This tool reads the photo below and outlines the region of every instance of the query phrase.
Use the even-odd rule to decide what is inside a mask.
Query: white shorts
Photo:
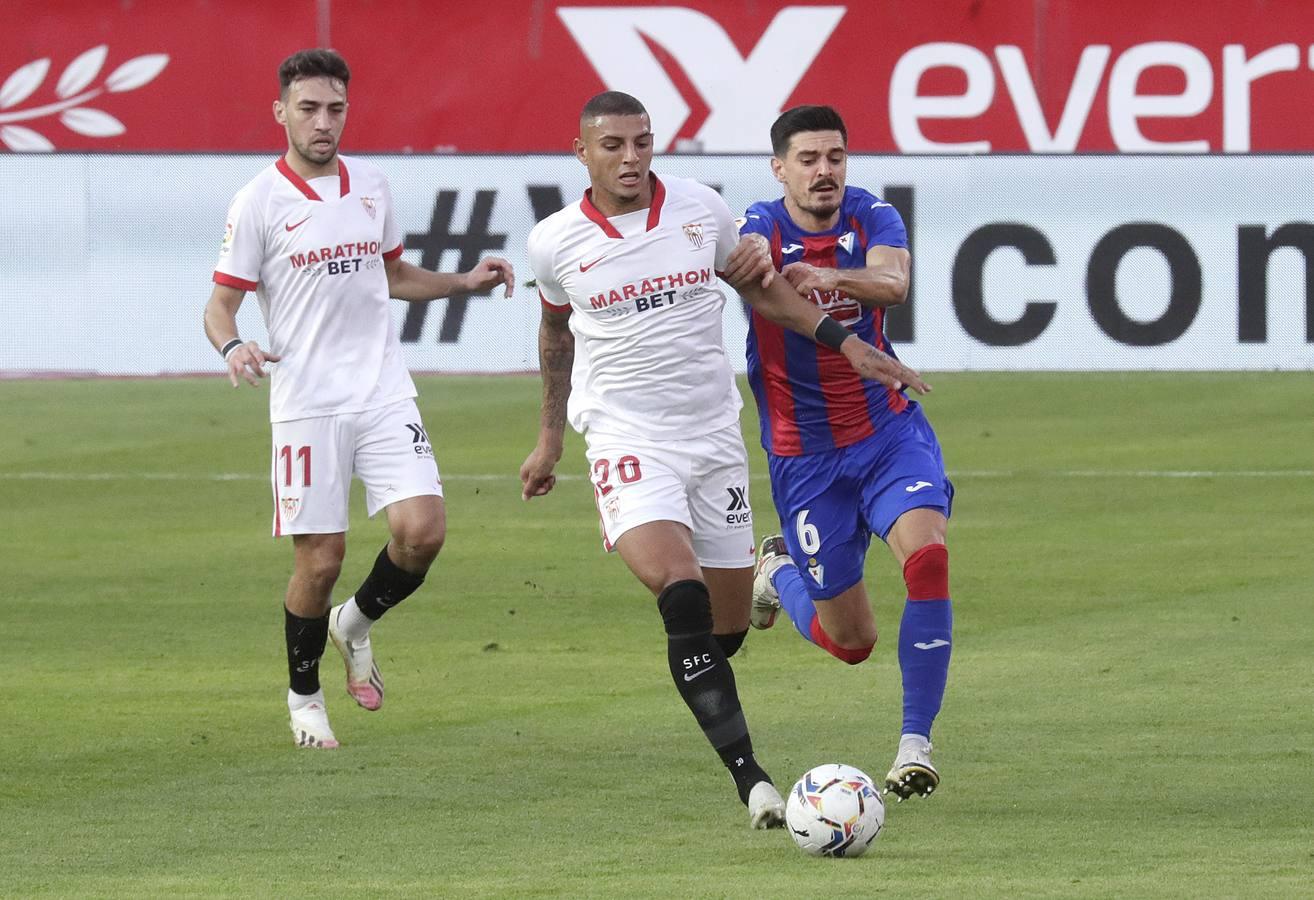
[[[367,510],[370,517],[392,503],[416,496],[443,494],[433,450],[414,401],[410,399],[364,412],[273,423],[272,481],[274,497],[273,536],[347,532],[350,484],[353,471],[366,488]]]
[[[679,522],[689,527],[699,564],[713,568],[741,568],[753,566],[755,554],[747,456],[738,423],[709,435],[679,442],[656,443],[622,436],[591,433],[586,435],[588,461],[602,527],[604,548],[609,551],[627,530],[648,522],[666,520]]]

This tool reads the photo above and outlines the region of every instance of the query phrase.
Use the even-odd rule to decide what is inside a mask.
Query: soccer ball
[[[786,802],[786,825],[795,842],[806,852],[814,856],[855,857],[864,853],[881,833],[885,812],[883,800],[870,777],[855,767],[841,764],[826,764],[815,767],[804,774],[792,788]]]

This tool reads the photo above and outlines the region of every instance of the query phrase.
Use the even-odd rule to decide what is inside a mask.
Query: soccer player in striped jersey
[[[256,175],[233,199],[204,317],[206,334],[225,360],[231,385],[258,384],[272,362],[270,402],[274,536],[292,535],[294,566],[284,599],[290,724],[296,746],[331,750],[339,745],[328,721],[317,664],[330,638],[345,660],[347,693],[365,710],[378,710],[384,699],[383,681],[372,652],[370,626],[419,587],[444,542],[446,523],[441,484],[429,437],[415,404],[416,389],[404,364],[389,312],[389,298],[422,301],[504,285],[509,298],[515,277],[509,263],[491,256],[461,275],[431,272],[406,263],[387,178],[375,165],[337,153],[346,118],[349,69],[340,54],[317,48],[292,54],[279,67],[280,94],[272,112],[287,133],[288,153]],[[364,482],[368,515],[385,512],[391,536],[355,595],[330,610],[331,594],[344,560],[351,475]],[[248,291],[255,291],[268,329],[269,350],[237,336],[236,314]]]
[[[647,112],[634,96],[606,91],[584,105],[575,150],[592,183],[583,199],[542,220],[530,233],[527,253],[541,294],[540,363],[544,387],[539,440],[519,472],[526,501],[552,491],[567,420],[584,435],[605,548],[614,550],[653,596],[667,636],[668,666],[677,690],[731,775],[754,829],[782,826],[785,805],[756,758],[729,661],[749,630],[754,552],[746,451],[739,425],[740,399],[722,337],[722,315],[727,298],[717,276],[723,276],[764,316],[797,332],[800,340],[830,342],[843,366],[893,385],[922,385],[916,373],[844,330],[775,275],[770,260],[752,241],[741,251],[733,214],[715,191],[698,182],[651,173],[653,138]]]
[[[873,533],[886,542],[903,571],[907,594],[897,642],[904,694],[902,736],[885,787],[900,799],[934,792],[940,775],[931,761],[930,728],[941,707],[950,659],[952,622],[946,532],[954,490],[945,472],[938,441],[920,406],[901,391],[860,377],[835,352],[784,330],[754,311],[748,341],[748,373],[760,415],[762,445],[767,450],[773,497],[784,532],[761,541],[755,579],[752,625],[767,629],[782,606],[801,635],[838,659],[854,665],[868,658],[878,634],[863,580],[865,556]],[[828,106],[798,106],[783,113],[771,127],[773,174],[784,187],[784,197],[751,206],[740,231],[769,246],[776,269],[802,294],[857,336],[894,355],[882,328],[886,310],[906,300],[911,262],[904,223],[894,208],[861,188],[846,187],[847,132],[841,116]]]

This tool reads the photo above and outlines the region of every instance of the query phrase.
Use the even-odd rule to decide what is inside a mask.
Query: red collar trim
[[[665,200],[666,192],[664,185],[655,174],[650,174],[652,189],[652,200],[646,226],[646,231],[651,231],[659,224],[661,210]]]
[[[322,198],[317,193],[308,183],[288,165],[285,157],[280,157],[276,162],[276,169],[295,187],[308,199],[322,202]],[[345,197],[350,191],[350,178],[348,170],[343,160],[339,157],[340,197]]]
[[[598,210],[591,200],[592,192],[591,188],[586,190],[583,198],[580,203],[580,207],[585,216],[599,226],[608,237],[619,239],[623,237],[603,213]],[[664,185],[654,173],[650,173],[650,183],[652,187],[652,199],[645,229],[651,232],[660,222],[660,216],[666,193]]]

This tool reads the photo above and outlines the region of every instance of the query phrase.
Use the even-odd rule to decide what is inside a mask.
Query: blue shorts
[[[886,429],[852,445],[835,450],[798,456],[767,455],[772,492],[787,547],[813,600],[824,600],[838,595],[861,580],[872,533],[884,539],[900,515],[914,508],[932,508],[949,517],[955,488],[946,476],[938,440],[918,404],[914,402]]]

